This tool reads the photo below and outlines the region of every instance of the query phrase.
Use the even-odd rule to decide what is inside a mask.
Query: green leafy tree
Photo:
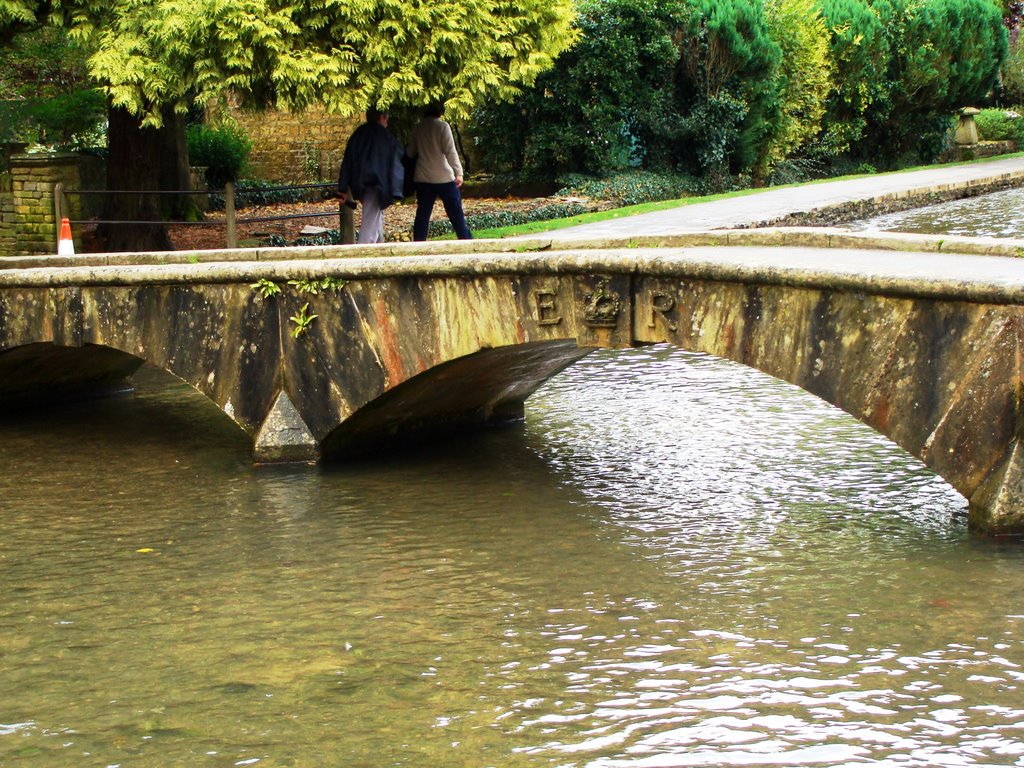
[[[91,86],[87,75],[85,54],[80,47],[71,42],[63,29],[51,27],[25,32],[7,43],[0,64],[0,141],[16,141],[35,142],[65,147],[90,145],[105,116],[105,102],[103,94]]]
[[[819,140],[819,152],[826,156],[834,156],[846,151],[862,137],[867,121],[865,114],[877,102],[887,100],[892,85],[889,79],[890,45],[882,20],[866,0],[821,0],[821,12],[827,29],[831,63],[834,71],[833,80],[835,87],[827,99],[822,133]]]
[[[767,0],[765,4],[767,21],[772,38],[778,43],[782,54],[780,66],[781,84],[781,104],[779,124],[771,139],[761,145],[755,176],[763,179],[774,165],[792,155],[806,151],[821,131],[827,100],[834,88],[832,66],[826,25],[815,0]]]
[[[341,114],[354,114],[372,105],[425,104],[443,99],[451,116],[464,115],[487,94],[509,99],[543,72],[574,39],[572,0],[390,0],[129,0],[66,0],[60,4],[31,0],[0,0],[0,38],[9,37],[27,26],[51,22],[62,25],[89,53],[88,70],[110,100],[110,153],[108,185],[130,190],[176,185],[186,172],[183,114],[194,104],[203,105],[229,88],[247,104],[297,110],[318,102]],[[142,237],[115,238],[116,248],[165,247],[156,229]],[[153,203],[126,212],[137,219],[156,214]],[[160,168],[160,157],[180,158],[173,172]]]
[[[886,27],[891,52],[888,75],[892,85],[887,99],[876,101],[867,112],[871,135],[858,146],[862,153],[895,162],[903,155],[926,160],[933,159],[942,148],[954,111],[961,107],[985,104],[997,82],[1000,68],[1007,54],[1007,32],[1002,22],[1002,7],[989,0],[878,0],[875,5]]]
[[[511,104],[491,99],[475,112],[471,128],[481,160],[492,169],[517,171],[529,176],[550,178],[564,172],[601,173],[637,165],[665,162],[679,133],[677,122],[671,118],[673,85],[678,54],[674,38],[687,13],[685,5],[658,0],[586,0],[580,5],[579,42],[560,57],[553,69],[539,77],[534,86]]]
[[[765,144],[770,143],[780,129],[784,79],[781,67],[782,49],[772,38],[761,0],[693,0],[693,13],[689,16],[682,54],[685,78],[681,78],[679,109],[684,114],[699,171],[719,183],[729,174],[753,170]]]
[[[565,171],[601,173],[631,166],[662,169],[681,167],[718,177],[753,167],[761,152],[779,129],[782,89],[781,48],[771,39],[761,0],[589,0],[581,5],[580,40],[535,87],[513,105],[489,105],[475,114],[474,135],[488,166],[551,177]]]
[[[1024,105],[1024,37],[1018,28],[1011,32],[1011,39],[1007,57],[1001,69],[1002,94],[1004,103],[1016,106]]]

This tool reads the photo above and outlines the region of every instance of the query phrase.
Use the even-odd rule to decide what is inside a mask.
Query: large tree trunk
[[[185,115],[177,114],[168,107],[163,114],[163,127],[161,131],[160,176],[162,189],[183,191],[191,189],[191,177],[185,127]],[[193,217],[198,211],[195,197],[187,195],[164,195],[161,201],[166,215],[173,219],[185,219]]]
[[[184,138],[184,121],[178,116],[166,114],[163,128],[142,128],[140,119],[122,109],[111,107],[108,111],[108,136],[107,189],[120,193],[107,195],[102,220],[127,223],[102,224],[97,229],[97,238],[105,252],[129,252],[170,250],[172,246],[164,223],[145,224],[132,222],[163,222],[187,210],[189,199],[183,196],[146,194],[151,191],[188,189],[188,161]]]

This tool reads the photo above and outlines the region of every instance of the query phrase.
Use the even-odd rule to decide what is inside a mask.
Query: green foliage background
[[[96,124],[105,101],[154,127],[229,91],[246,103],[296,109],[318,102],[346,115],[373,105],[409,112],[429,102],[444,101],[448,117],[466,121],[475,156],[487,169],[549,180],[569,171],[606,175],[629,169],[687,174],[707,191],[798,173],[826,173],[831,165],[870,163],[881,168],[934,158],[948,141],[950,117],[961,106],[984,106],[997,96],[1024,95],[1018,0],[516,0],[388,0],[156,0],[144,2],[0,0],[0,37],[6,49],[0,68],[4,136],[33,134],[72,143]],[[221,180],[241,174],[240,137],[220,136],[216,149],[193,136],[194,162],[225,167]],[[211,161],[203,152],[230,159]]]
[[[110,2],[106,0],[65,0],[59,3],[39,3],[34,0],[0,0],[0,41],[12,37],[28,26],[50,23],[63,26],[88,55],[87,71],[116,107],[143,118],[146,125],[160,126],[165,107],[182,114],[194,104],[202,105],[229,90],[250,103],[298,109],[318,102],[343,115],[363,112],[368,106],[419,105],[445,100],[449,116],[466,115],[482,97],[510,98],[536,79],[575,38],[573,0],[388,0],[298,0],[158,0],[154,2]]]
[[[961,106],[983,106],[994,97],[1008,49],[1003,4],[987,0],[584,0],[580,6],[580,40],[512,104],[490,99],[474,112],[471,128],[474,151],[487,169],[549,179],[569,171],[601,175],[628,168],[691,173],[712,189],[773,178],[777,170],[825,175],[831,166],[869,163],[881,167],[933,160],[947,144],[951,116]]]
[[[676,143],[682,135],[671,109],[671,87],[676,78],[677,47],[674,39],[686,17],[685,5],[657,0],[585,0],[580,5],[579,42],[559,58],[554,69],[540,76],[535,85],[511,103],[492,97],[473,113],[471,132],[488,165],[498,170],[513,170],[529,176],[549,177],[565,171],[605,172],[650,162],[658,164],[672,163]]]
[[[85,51],[72,43],[62,29],[49,27],[22,34],[6,43],[0,61],[0,141],[15,141],[44,144],[67,148],[89,146],[102,142],[101,134],[105,112],[105,100],[102,92],[93,87],[88,77]]]

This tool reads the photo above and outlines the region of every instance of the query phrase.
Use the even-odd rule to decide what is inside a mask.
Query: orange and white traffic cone
[[[61,222],[60,236],[59,238],[57,256],[71,256],[75,255],[74,247],[69,219],[65,217]]]

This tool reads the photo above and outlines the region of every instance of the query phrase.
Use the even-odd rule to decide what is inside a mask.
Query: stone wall
[[[1014,188],[1021,187],[1021,180],[1018,176],[1009,175],[968,185],[945,185],[941,188],[914,190],[904,193],[890,193],[875,197],[830,205],[804,212],[790,214],[771,221],[761,221],[752,226],[766,227],[839,226],[846,223],[911,209],[925,207]],[[740,225],[736,228],[743,228],[749,225]]]
[[[344,148],[350,134],[361,121],[361,116],[347,117],[330,114],[322,109],[312,108],[301,113],[291,113],[276,111],[255,112],[229,107],[231,116],[245,132],[254,145],[250,158],[251,168],[249,176],[263,180],[286,183],[306,183],[336,180]]]
[[[939,163],[948,163],[965,162],[1008,154],[1018,151],[1017,141],[1004,140],[1006,141],[985,141],[963,145],[956,145],[941,154],[939,158]]]
[[[54,189],[58,183],[69,189],[94,188],[98,159],[67,153],[57,154],[16,154],[5,159],[6,170],[0,171],[0,256],[56,253],[59,222],[55,218]],[[68,195],[62,215],[75,219],[83,218],[83,200],[77,195]],[[76,250],[82,245],[76,239]]]

